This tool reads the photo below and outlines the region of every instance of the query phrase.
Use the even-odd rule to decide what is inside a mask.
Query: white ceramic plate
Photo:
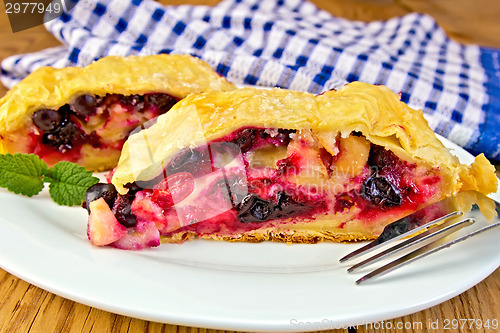
[[[363,244],[341,244],[289,245],[274,243],[257,244],[197,241],[176,245],[165,244],[157,248],[135,252],[91,246],[86,237],[86,211],[80,208],[58,207],[44,194],[34,198],[26,198],[1,191],[0,196],[0,266],[20,278],[56,294],[84,304],[116,313],[153,321],[182,325],[231,330],[293,332],[339,328],[390,319],[416,312],[443,302],[469,289],[493,272],[500,264],[500,227],[492,230],[428,257],[365,285],[355,286],[354,281],[367,271],[354,274],[346,273],[347,264],[339,264],[338,259]],[[473,158],[462,149],[444,140],[464,162],[470,162]],[[471,228],[479,228],[486,221],[479,221]]]

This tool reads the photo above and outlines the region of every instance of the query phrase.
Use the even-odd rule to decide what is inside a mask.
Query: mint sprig
[[[39,193],[44,188],[43,176],[47,171],[47,164],[37,156],[32,154],[31,155],[17,154],[13,155],[7,154],[5,155],[0,155],[0,186],[5,188],[12,192],[25,195],[30,197]]]
[[[81,204],[85,198],[85,194],[87,189],[99,181],[98,178],[92,176],[92,173],[74,163],[64,161],[56,164],[47,170],[47,174],[44,178],[45,181],[49,183],[49,193],[52,199],[57,203],[61,205],[71,206]]]
[[[39,193],[44,187],[44,183],[49,183],[49,194],[54,202],[60,205],[71,206],[80,204],[84,201],[86,190],[100,180],[92,175],[92,173],[74,163],[64,161],[60,162],[49,168],[45,162],[36,155],[32,154],[6,154],[0,154],[0,186],[12,192],[30,197]]]

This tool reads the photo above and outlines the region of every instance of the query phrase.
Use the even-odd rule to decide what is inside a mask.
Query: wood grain
[[[364,0],[353,0],[349,1],[339,0],[312,0],[317,6],[328,11],[334,15],[353,20],[367,21],[382,20],[412,12],[424,13],[432,16],[446,31],[448,36],[462,43],[470,43],[493,47],[500,47],[500,5],[499,1],[483,0],[470,1],[466,0],[442,0],[438,1],[424,0],[374,0],[370,1]]]
[[[74,302],[40,289],[0,269],[0,332],[154,332],[213,333],[225,331],[186,327],[150,322],[125,316],[118,315]],[[474,43],[486,46],[500,47],[500,2],[480,0],[443,0],[439,1],[407,0],[394,1],[384,0],[353,0],[349,1],[337,0],[311,0],[319,7],[328,11],[334,15],[349,19],[365,21],[382,20],[412,12],[422,12],[433,16],[446,31],[450,37],[464,43]],[[386,321],[385,327],[402,323],[411,327],[407,329],[394,329],[382,330],[376,326],[359,326],[357,332],[420,332],[419,322],[427,329],[429,324],[440,320],[441,325],[444,320],[464,319],[500,320],[500,270],[497,269],[493,274],[471,289],[441,304],[410,315]],[[59,45],[58,41],[41,26],[14,34],[10,33],[10,27],[4,9],[0,4],[0,61],[9,55],[36,51],[45,48]],[[161,0],[165,4],[198,4],[215,5],[219,0]],[[7,90],[0,86],[0,96]],[[347,332],[347,330],[332,330],[328,332]],[[453,330],[464,333],[470,330]]]

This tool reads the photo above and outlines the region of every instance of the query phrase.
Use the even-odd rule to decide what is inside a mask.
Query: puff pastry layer
[[[233,90],[234,86],[218,74],[206,63],[197,58],[186,55],[163,55],[121,57],[109,56],[101,59],[84,68],[72,67],[59,69],[48,67],[39,68],[10,90],[0,101],[0,152],[37,153],[51,165],[62,159],[76,162],[92,170],[100,171],[112,168],[116,165],[123,142],[131,130],[148,120],[167,111],[172,104],[192,93],[217,90]],[[94,106],[95,110],[83,110],[84,114],[78,114],[78,106],[89,109]],[[56,111],[64,114],[61,127],[60,117],[49,111]],[[41,129],[33,124],[35,117],[42,123]],[[39,113],[34,116],[39,110],[50,110],[45,113]],[[52,129],[54,122],[59,127]],[[67,123],[72,123],[69,129]]]
[[[258,242],[266,240],[290,242],[313,243],[320,241],[356,241],[375,238],[385,225],[424,206],[464,190],[474,190],[485,194],[496,190],[497,180],[492,166],[481,154],[471,166],[463,165],[447,150],[429,127],[421,111],[413,110],[399,100],[398,96],[385,87],[356,82],[336,91],[330,91],[318,96],[305,93],[279,89],[265,90],[249,88],[192,95],[176,104],[168,114],[159,117],[156,124],[145,130],[130,136],[124,146],[118,166],[114,172],[112,182],[119,193],[109,208],[122,224],[124,207],[128,205],[128,221],[132,221],[125,236],[110,243],[121,248],[142,248],[158,237],[167,242],[179,242],[196,237],[221,240]],[[92,224],[99,223],[99,213],[91,210]]]

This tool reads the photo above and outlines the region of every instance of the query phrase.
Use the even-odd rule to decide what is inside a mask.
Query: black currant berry
[[[98,107],[99,103],[98,99],[93,95],[92,95],[85,94],[80,96],[73,102],[71,106],[70,106],[72,111],[76,114],[84,117],[89,116],[95,113],[96,108]]]
[[[363,184],[363,192],[364,196],[370,200],[373,204],[378,205],[395,206],[400,205],[402,201],[402,197],[400,192],[395,185],[390,182],[387,178],[382,176],[377,173],[373,173],[369,178],[367,178]]]
[[[115,216],[119,223],[128,228],[133,227],[137,224],[136,216],[132,213],[131,206],[134,196],[132,195],[118,195],[113,206],[112,210]]]
[[[145,95],[145,100],[148,104],[156,106],[158,109],[162,111],[162,113],[167,112],[173,105],[177,103],[179,99],[172,96],[168,94],[160,93],[153,93]]]
[[[85,206],[90,214],[90,210],[89,206],[90,202],[94,201],[102,197],[106,202],[111,209],[114,204],[115,200],[117,196],[117,191],[113,184],[103,183],[97,183],[88,188],[86,192],[85,199]]]
[[[238,218],[241,222],[245,223],[254,222],[261,222],[265,221],[270,218],[273,213],[274,204],[267,201],[254,194],[249,194],[244,197],[238,207]]]
[[[32,117],[34,125],[44,132],[50,132],[56,130],[63,122],[65,117],[60,113],[56,110],[46,109],[42,109],[35,112]]]
[[[257,136],[257,131],[253,129],[243,129],[239,134],[237,138],[233,140],[233,144],[234,143],[239,146],[242,153],[248,152],[252,147]]]

